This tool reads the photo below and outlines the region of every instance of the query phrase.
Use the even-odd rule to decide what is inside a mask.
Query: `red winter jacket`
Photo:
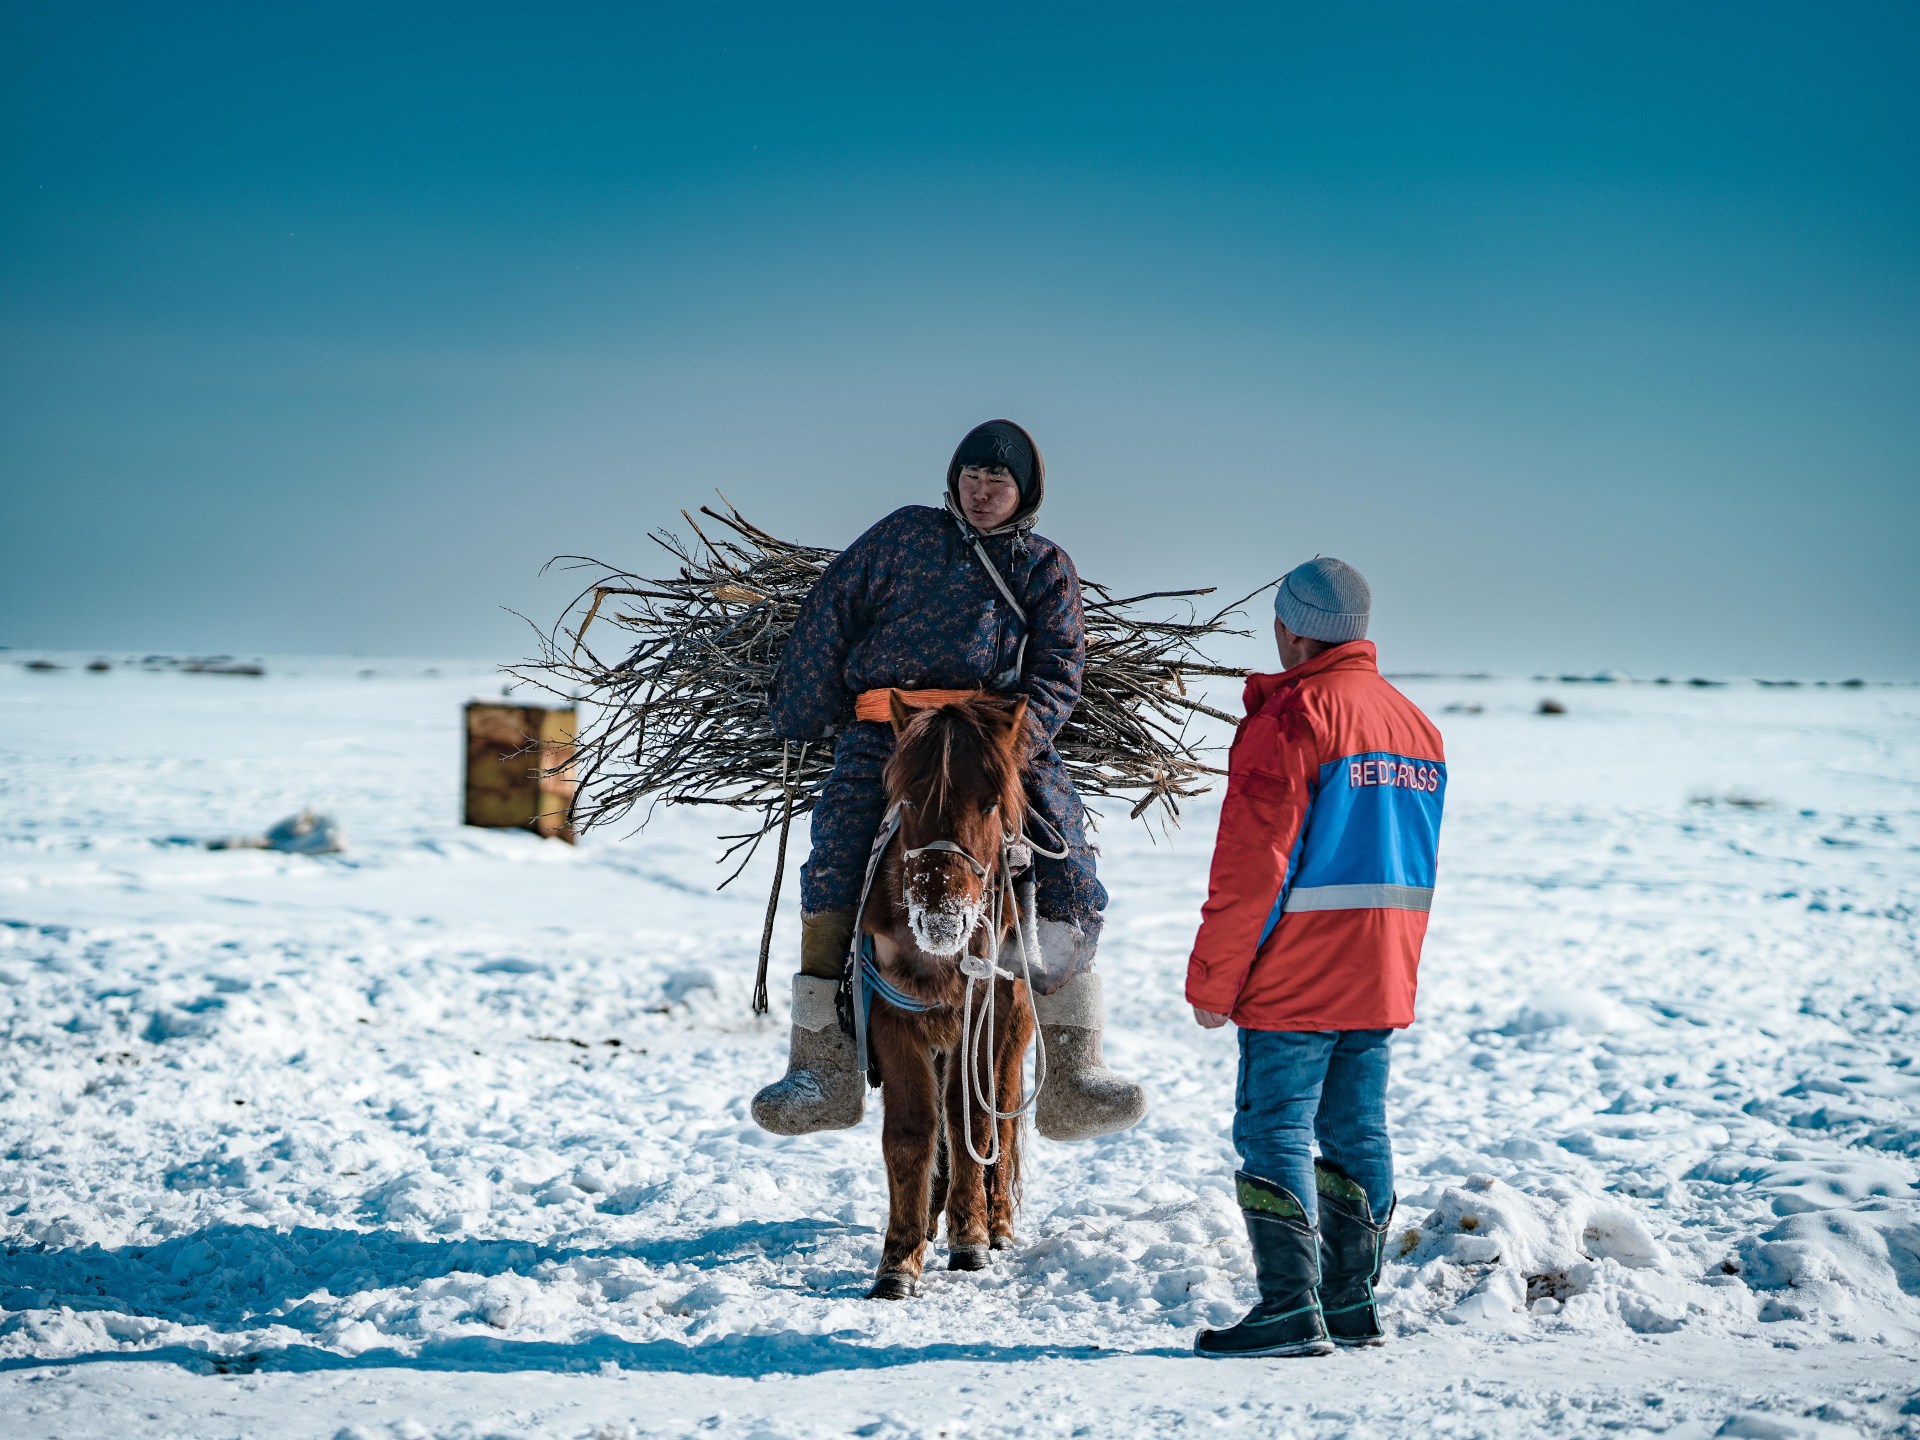
[[[1433,889],[1446,770],[1440,734],[1423,713],[1379,675],[1371,641],[1341,644],[1284,673],[1250,675],[1245,692],[1246,717],[1237,728],[1201,926],[1190,958],[1186,994],[1190,1003],[1252,1030],[1305,1031],[1402,1028],[1413,1021],[1417,969]]]

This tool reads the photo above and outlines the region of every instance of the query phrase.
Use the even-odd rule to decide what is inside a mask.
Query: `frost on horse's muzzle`
[[[929,956],[944,957],[957,954],[963,949],[980,921],[983,907],[980,903],[947,899],[935,907],[908,903],[908,920],[916,945]]]

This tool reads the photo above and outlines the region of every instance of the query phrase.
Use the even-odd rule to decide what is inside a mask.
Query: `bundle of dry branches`
[[[695,544],[663,531],[651,536],[678,564],[670,578],[644,578],[577,555],[555,561],[599,572],[549,631],[539,633],[540,653],[510,673],[587,707],[576,742],[574,824],[581,831],[623,818],[641,803],[724,805],[753,813],[748,829],[730,836],[723,861],[739,856],[734,879],[765,835],[810,808],[831,767],[831,746],[786,744],[769,727],[768,700],[784,645],[808,593],[836,551],[786,542],[754,526],[725,497],[724,511],[701,507],[709,526],[686,514]],[[1159,805],[1165,820],[1178,822],[1178,800],[1202,793],[1221,771],[1206,764],[1186,728],[1194,714],[1234,720],[1187,693],[1189,678],[1245,673],[1207,662],[1199,646],[1211,635],[1246,633],[1226,627],[1238,605],[1186,621],[1146,618],[1137,609],[1146,602],[1192,603],[1211,589],[1168,591],[1121,598],[1083,579],[1088,651],[1082,696],[1056,744],[1080,793],[1090,797],[1137,795],[1133,819]],[[616,634],[626,653],[603,659],[602,651]]]

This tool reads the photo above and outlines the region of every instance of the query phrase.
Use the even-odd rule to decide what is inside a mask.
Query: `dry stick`
[[[771,945],[786,862],[787,845],[792,816],[792,794],[790,786],[786,790],[784,810],[776,852],[773,878],[763,927],[752,1000],[752,1014],[765,1015],[769,1010],[767,979]],[[800,751],[800,764],[804,766],[808,742],[802,741]],[[785,761],[786,745],[783,741],[783,783],[786,778]]]
[[[659,803],[728,806],[754,817],[741,831],[723,837],[727,884],[751,860],[761,839],[812,809],[831,766],[826,757],[808,752],[795,764],[767,723],[767,705],[783,649],[808,593],[836,551],[786,542],[755,526],[722,496],[722,506],[686,515],[693,542],[659,531],[651,537],[672,559],[672,574],[649,578],[574,555],[556,563],[598,571],[548,632],[538,631],[541,653],[510,673],[589,707],[577,743],[579,785],[572,820],[579,831],[620,820],[643,806],[640,825]],[[1244,673],[1208,662],[1200,647],[1213,635],[1233,632],[1225,622],[1244,602],[1183,621],[1132,614],[1128,608],[1155,599],[1191,604],[1211,591],[1163,591],[1118,598],[1097,583],[1085,582],[1088,656],[1083,695],[1056,742],[1072,783],[1089,797],[1135,796],[1134,817],[1159,806],[1165,823],[1177,823],[1180,800],[1205,792],[1219,772],[1188,737],[1187,724],[1202,716],[1231,723],[1234,718],[1186,693],[1189,679]],[[587,628],[601,618],[627,632],[631,648],[608,663],[586,643]]]

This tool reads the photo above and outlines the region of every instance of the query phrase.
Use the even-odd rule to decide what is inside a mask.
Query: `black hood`
[[[1041,452],[1028,431],[1014,422],[998,418],[974,427],[956,448],[947,473],[947,508],[968,529],[957,490],[958,474],[966,464],[1005,464],[1021,482],[1021,506],[1006,524],[989,533],[998,535],[1032,529],[1044,498],[1045,467]],[[1031,473],[1022,477],[1023,467]]]

